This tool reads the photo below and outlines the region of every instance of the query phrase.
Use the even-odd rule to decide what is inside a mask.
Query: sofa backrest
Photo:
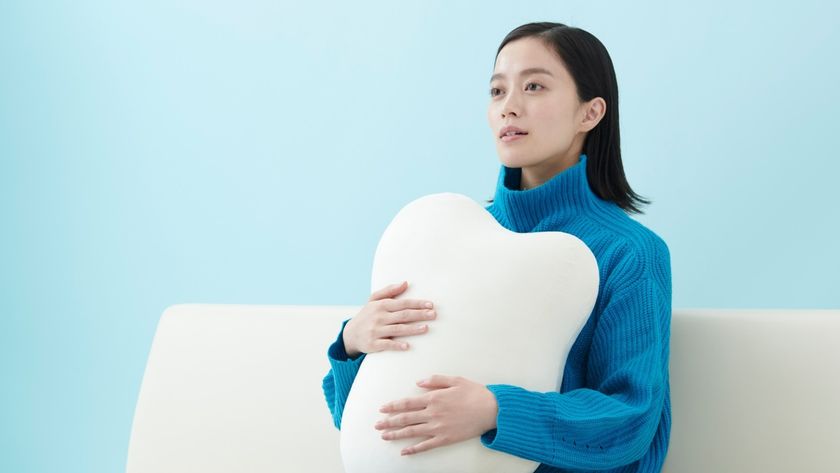
[[[674,311],[672,315],[670,377],[672,408],[672,425],[670,446],[663,471],[674,473],[693,472],[840,472],[840,310],[794,310],[772,309],[748,310],[697,309]]]
[[[329,368],[326,351],[338,334],[342,321],[358,313],[359,306],[317,306],[182,304],[168,307],[161,316],[151,348],[136,407],[127,460],[127,473],[213,472],[342,472],[338,431],[334,426],[320,385]],[[670,378],[672,407],[671,441],[664,471],[675,473],[737,472],[840,471],[840,311],[796,310],[701,310],[675,310],[672,317]]]

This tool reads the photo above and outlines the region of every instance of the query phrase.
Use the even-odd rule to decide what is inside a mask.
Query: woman
[[[484,385],[461,377],[435,375],[418,385],[431,390],[419,397],[395,400],[382,408],[384,420],[376,425],[385,440],[417,437],[419,442],[402,453],[413,454],[479,436],[484,446],[541,463],[536,472],[588,471],[660,472],[668,447],[670,429],[669,350],[671,307],[670,253],[664,240],[627,214],[641,211],[638,205],[650,203],[633,192],[625,178],[620,154],[617,82],[610,56],[600,41],[584,30],[557,23],[540,22],[520,26],[507,35],[498,49],[491,81],[488,120],[502,162],[494,198],[486,208],[504,227],[517,232],[560,231],[576,235],[594,252],[600,272],[600,288],[593,311],[571,349],[559,392],[536,392],[505,384]],[[351,384],[366,353],[408,348],[390,338],[423,334],[408,323],[434,318],[431,301],[392,299],[407,289],[405,282],[374,292],[360,313],[343,323],[341,332],[328,351],[332,368],[323,380],[323,388],[337,428]]]

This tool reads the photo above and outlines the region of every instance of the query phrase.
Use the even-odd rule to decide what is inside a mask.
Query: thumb
[[[444,388],[452,386],[457,384],[457,377],[438,375],[433,375],[429,377],[418,381],[417,382],[418,386],[431,389]]]

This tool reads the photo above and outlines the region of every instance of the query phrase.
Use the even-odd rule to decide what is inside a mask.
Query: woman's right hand
[[[392,299],[406,290],[408,282],[404,281],[399,284],[390,285],[372,293],[369,300],[359,313],[348,321],[344,328],[343,337],[346,354],[353,359],[363,353],[372,353],[387,350],[405,351],[409,348],[408,343],[395,341],[390,337],[408,336],[426,333],[429,327],[425,324],[420,325],[408,323],[435,319],[436,315],[431,301],[411,299]]]

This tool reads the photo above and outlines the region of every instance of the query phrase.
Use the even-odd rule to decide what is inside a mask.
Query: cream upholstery
[[[325,350],[337,335],[343,320],[356,314],[360,306],[283,306],[182,304],[167,308],[161,318],[152,345],[135,412],[127,463],[127,473],[222,472],[342,472],[338,431],[333,425],[320,384],[329,367]],[[664,471],[671,473],[840,472],[840,310],[678,310],[673,311],[671,341],[671,392],[673,421],[670,446]]]

